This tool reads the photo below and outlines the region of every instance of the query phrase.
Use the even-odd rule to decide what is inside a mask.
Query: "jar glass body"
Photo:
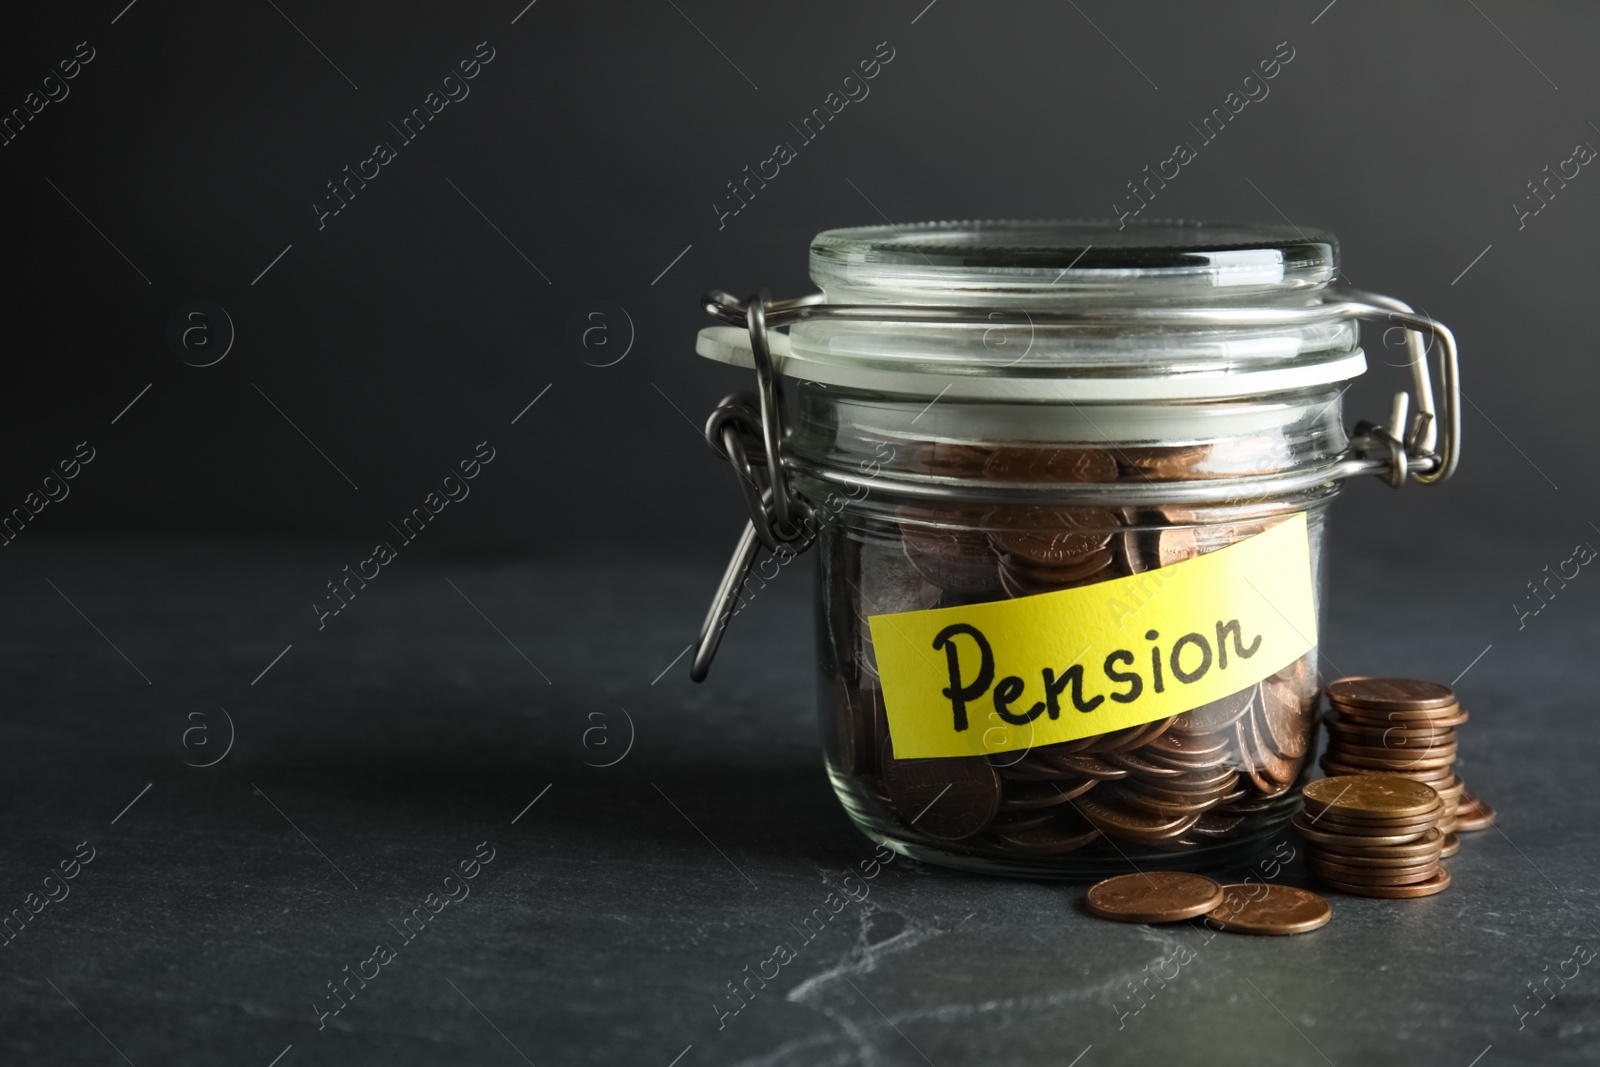
[[[801,382],[792,445],[800,464],[796,487],[812,509],[818,531],[817,607],[819,725],[831,782],[853,821],[868,836],[914,858],[988,873],[1088,879],[1139,868],[1218,869],[1253,856],[1298,806],[1298,786],[1313,764],[1319,679],[1317,649],[1254,685],[1187,713],[1071,741],[959,757],[896,759],[868,618],[902,612],[998,602],[1143,574],[1159,596],[1160,570],[1229,547],[1301,515],[1306,523],[1315,612],[1325,583],[1327,514],[1338,483],[1293,478],[1326,465],[1346,449],[1338,385],[1328,384],[1245,398],[1099,403],[929,399]],[[1070,629],[1050,635],[1067,667],[1079,645]]]
[[[1343,388],[1366,368],[1353,316],[1319,309],[1338,266],[1333,235],[1275,226],[1029,220],[924,224],[826,231],[812,241],[810,267],[829,313],[773,305],[793,322],[787,336],[769,337],[759,318],[704,340],[703,355],[757,367],[764,434],[782,411],[783,436],[763,439],[774,503],[798,497],[818,546],[817,604],[820,726],[830,779],[851,818],[869,836],[915,858],[997,874],[1086,878],[1139,868],[1220,869],[1247,856],[1287,821],[1313,757],[1319,673],[1317,639],[1329,506],[1352,450],[1341,423]],[[1258,566],[1273,545],[1290,545],[1276,565]],[[1265,640],[1274,602],[1284,624]]]

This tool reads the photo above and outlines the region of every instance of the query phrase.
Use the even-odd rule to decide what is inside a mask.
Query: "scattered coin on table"
[[[1206,914],[1224,900],[1223,888],[1216,881],[1207,877],[1183,872],[1155,871],[1122,875],[1104,880],[1091,887],[1086,897],[1086,905],[1093,914],[1116,921],[1134,923],[1164,923],[1193,918]]]

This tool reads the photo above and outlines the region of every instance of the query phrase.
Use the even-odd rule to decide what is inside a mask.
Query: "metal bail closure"
[[[740,608],[740,591],[763,550],[790,558],[808,549],[816,535],[810,509],[791,491],[783,453],[784,431],[781,377],[773,359],[767,335],[768,296],[764,288],[742,305],[757,379],[757,394],[741,393],[727,395],[713,411],[704,431],[710,445],[732,465],[750,515],[700,630],[689,675],[697,683],[705,679],[728,623]],[[706,298],[709,305],[728,306],[723,293]]]
[[[712,292],[702,303],[707,312],[722,323],[746,327],[758,392],[730,394],[717,405],[704,428],[708,444],[733,467],[750,516],[700,630],[691,671],[693,681],[704,681],[730,618],[739,610],[741,588],[763,551],[790,558],[809,548],[817,533],[814,515],[790,487],[781,375],[772,353],[768,331],[813,318],[881,322],[986,324],[992,322],[995,308],[921,305],[829,305],[822,294],[772,302],[764,289],[742,302],[724,292]],[[1461,424],[1458,350],[1450,329],[1398,300],[1375,294],[1329,287],[1319,303],[1300,307],[1180,307],[1034,311],[1024,313],[1037,325],[1220,327],[1294,326],[1352,318],[1404,331],[1413,391],[1396,393],[1387,426],[1362,421],[1350,433],[1348,455],[1315,476],[1322,481],[1374,473],[1396,488],[1411,479],[1427,485],[1442,483],[1454,473],[1460,457]],[[1427,357],[1437,344],[1441,381],[1437,399]],[[881,474],[874,481],[894,489],[894,478]]]
[[[1460,462],[1461,418],[1458,351],[1453,333],[1436,319],[1415,313],[1410,306],[1393,298],[1355,290],[1332,292],[1359,320],[1386,323],[1405,332],[1408,363],[1413,376],[1414,394],[1396,392],[1388,426],[1359,422],[1349,444],[1353,455],[1378,467],[1373,471],[1397,489],[1410,477],[1422,484],[1438,484],[1450,478]],[[1438,344],[1442,380],[1437,409],[1427,354]],[[1413,399],[1418,410],[1410,415]]]

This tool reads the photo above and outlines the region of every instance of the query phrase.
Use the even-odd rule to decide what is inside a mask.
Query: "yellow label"
[[[1259,534],[1223,549],[1170,566],[1085,587],[974,605],[871,616],[870,628],[896,758],[966,756],[1018,750],[1100,734],[1180,714],[1243,689],[1286,667],[1317,645],[1317,634],[1306,517],[1300,513]]]

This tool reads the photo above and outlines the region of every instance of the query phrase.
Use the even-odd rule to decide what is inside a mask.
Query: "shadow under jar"
[[[1398,398],[1391,431],[1364,424],[1354,441],[1344,429],[1340,397],[1364,367],[1356,320],[1410,312],[1386,298],[1330,292],[1338,248],[1332,235],[1264,226],[1026,222],[941,224],[825,231],[811,245],[811,272],[827,304],[761,304],[774,317],[793,316],[787,338],[740,304],[749,336],[730,326],[703,332],[700,353],[731,362],[764,362],[765,416],[712,422],[710,433],[763,494],[742,548],[769,538],[778,552],[816,545],[820,724],[829,776],[848,814],[869,837],[917,859],[989,873],[1090,879],[1135,868],[1217,869],[1252,857],[1298,807],[1298,786],[1311,769],[1320,686],[1317,638],[1326,565],[1327,511],[1343,477],[1359,472],[1441,481],[1455,464],[1454,343],[1441,345],[1447,419],[1442,447],[1420,337],[1443,328],[1417,315],[1403,321],[1419,372],[1417,416]],[[710,650],[731,616],[726,594],[707,617]],[[794,502],[782,523],[771,512],[777,493]]]

